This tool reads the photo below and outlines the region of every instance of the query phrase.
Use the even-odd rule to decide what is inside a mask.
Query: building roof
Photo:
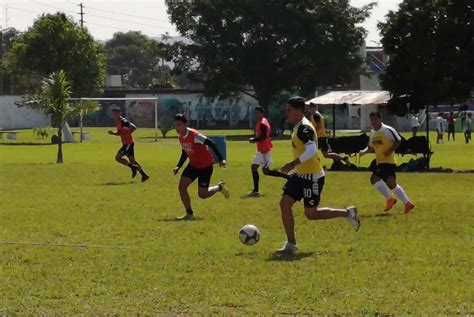
[[[308,104],[312,103],[322,105],[334,104],[338,105],[343,104],[362,105],[381,104],[387,104],[391,97],[389,91],[334,91],[329,93],[312,99],[306,102]]]

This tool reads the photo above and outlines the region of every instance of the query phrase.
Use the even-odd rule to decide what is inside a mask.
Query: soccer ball
[[[250,246],[256,244],[260,239],[260,231],[256,226],[251,224],[247,224],[240,229],[239,236],[241,242],[246,245]]]

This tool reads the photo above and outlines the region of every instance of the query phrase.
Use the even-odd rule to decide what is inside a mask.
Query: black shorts
[[[299,201],[304,198],[304,207],[317,207],[320,201],[321,195],[324,186],[325,176],[321,177],[316,180],[313,180],[313,175],[311,174],[304,175],[292,174],[288,180],[283,188],[283,195],[289,196],[295,200]]]
[[[123,145],[119,150],[117,154],[121,156],[134,156],[134,143],[130,143],[132,144]]]
[[[318,148],[323,152],[329,152],[329,146],[327,137],[321,137],[319,138],[318,139]]]
[[[448,133],[455,133],[455,125],[453,124],[449,124],[448,127]]]
[[[379,164],[376,163],[376,160],[373,160],[370,166],[370,169],[374,175],[380,178],[384,181],[386,181],[389,177],[393,176],[392,177],[396,178],[396,172],[395,174],[396,168],[396,164],[383,163]]]
[[[181,177],[185,177],[191,179],[193,182],[197,177],[198,179],[198,186],[208,188],[210,184],[211,177],[213,172],[213,167],[211,166],[208,168],[198,169],[188,165],[183,171],[181,175]]]

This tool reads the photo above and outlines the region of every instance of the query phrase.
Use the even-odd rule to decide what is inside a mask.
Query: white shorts
[[[272,162],[271,155],[271,151],[266,153],[265,154],[260,152],[256,152],[254,156],[252,161],[252,165],[258,165],[261,167],[268,167]]]

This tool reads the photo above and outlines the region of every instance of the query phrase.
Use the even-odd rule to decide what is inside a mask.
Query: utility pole
[[[84,7],[82,1],[79,5],[80,9],[80,25],[82,30],[84,26],[84,18],[83,20],[84,14],[83,9]]]

